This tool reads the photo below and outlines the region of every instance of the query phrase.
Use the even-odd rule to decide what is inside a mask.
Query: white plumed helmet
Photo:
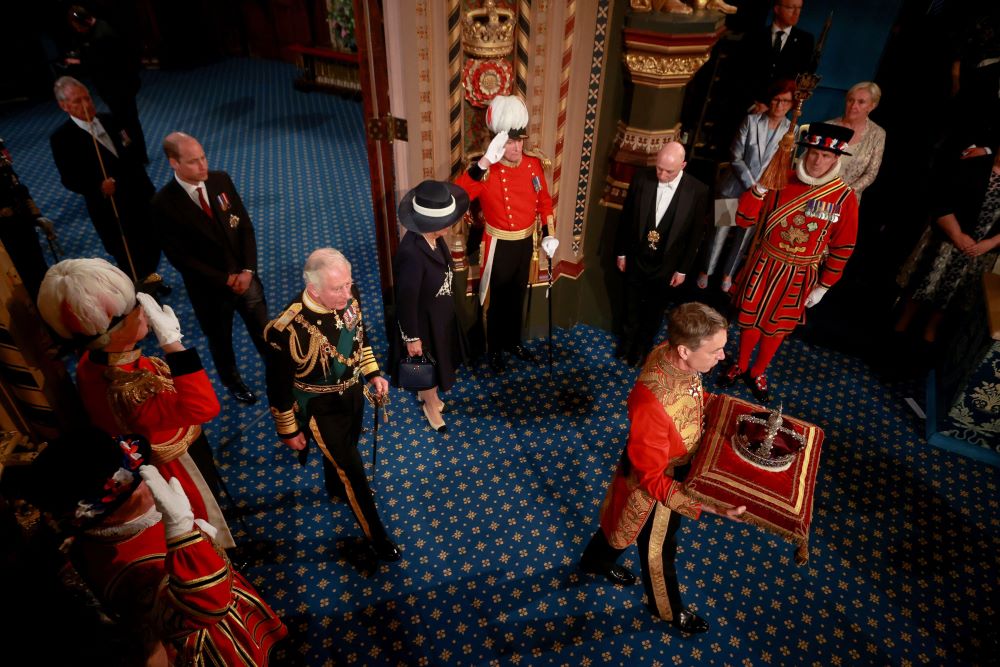
[[[46,323],[63,338],[80,340],[89,347],[103,347],[107,342],[105,334],[136,307],[135,289],[132,282],[126,274],[105,260],[94,258],[90,259],[70,259],[59,262],[48,270],[40,286],[37,301],[39,311]]]
[[[486,124],[493,133],[497,134],[502,131],[506,131],[510,139],[523,139],[527,134],[526,130],[529,120],[528,112],[524,102],[518,96],[502,96],[498,95],[491,101],[486,113]]]

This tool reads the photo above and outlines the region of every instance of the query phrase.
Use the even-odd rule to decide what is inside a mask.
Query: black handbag
[[[398,382],[401,389],[412,391],[422,391],[435,387],[437,383],[433,361],[422,355],[418,357],[406,357],[401,359],[398,366]]]

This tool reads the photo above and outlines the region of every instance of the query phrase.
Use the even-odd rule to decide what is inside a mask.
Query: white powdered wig
[[[45,322],[60,335],[68,339],[75,335],[94,336],[106,333],[113,318],[126,314],[135,307],[136,298],[133,283],[125,273],[105,260],[95,259],[70,259],[59,262],[48,270],[40,286],[38,298],[38,308]]]

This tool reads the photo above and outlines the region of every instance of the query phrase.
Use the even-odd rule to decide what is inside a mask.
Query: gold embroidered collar
[[[510,161],[505,158],[501,158],[500,163],[502,165],[509,168],[517,168],[521,163],[521,161],[515,162]]]
[[[302,300],[305,306],[316,313],[323,314],[333,313],[334,311],[325,307],[309,295],[308,291],[304,290],[302,294]]]
[[[107,352],[103,350],[93,350],[90,354],[92,360],[98,363],[109,366],[123,366],[131,364],[138,360],[142,354],[140,348],[122,352]]]

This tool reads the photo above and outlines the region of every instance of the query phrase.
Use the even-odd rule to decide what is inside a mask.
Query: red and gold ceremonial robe
[[[468,193],[470,200],[479,200],[486,222],[484,237],[485,246],[481,262],[480,303],[484,302],[491,272],[494,253],[494,240],[519,240],[530,237],[533,233],[536,215],[540,215],[543,222],[549,226],[549,233],[554,235],[553,203],[547,187],[541,161],[536,157],[524,154],[518,165],[504,160],[489,167],[485,174],[475,163],[468,171],[461,174],[455,182]]]
[[[164,642],[171,665],[266,665],[271,647],[287,634],[287,628],[249,582],[232,569],[227,558],[197,527],[191,532],[166,541],[162,522],[158,522],[133,536],[114,539],[85,536],[78,538],[74,546],[82,574],[102,600],[112,608],[123,622],[141,632],[147,647],[157,640]]]
[[[167,362],[155,357],[144,357],[138,349],[124,353],[86,352],[77,366],[77,384],[86,410],[94,425],[109,434],[138,433],[149,440],[153,453],[152,462],[166,479],[176,476],[184,489],[196,518],[202,518],[219,530],[215,540],[226,549],[235,546],[227,523],[215,498],[187,450],[202,433],[202,424],[218,415],[220,405],[196,350],[192,348],[167,354]]]
[[[763,198],[751,188],[740,197],[736,218],[737,225],[747,227],[756,223],[762,209],[769,211],[759,234],[759,242],[741,272],[733,301],[738,308],[737,324],[742,328],[757,328],[765,335],[787,334],[804,321],[805,301],[815,286],[831,287],[838,281],[853,250],[857,234],[858,206],[853,190],[838,177],[819,185],[804,184],[793,171],[789,176],[789,183],[783,190],[768,192]]]
[[[624,456],[609,487],[601,508],[600,519],[602,530],[613,548],[622,549],[634,542],[657,502],[689,518],[698,519],[701,506],[686,496],[681,482],[674,475],[676,469],[687,465],[700,443],[703,427],[703,389],[699,373],[682,371],[668,361],[669,344],[662,344],[652,351],[628,399],[628,413],[631,424]]]

